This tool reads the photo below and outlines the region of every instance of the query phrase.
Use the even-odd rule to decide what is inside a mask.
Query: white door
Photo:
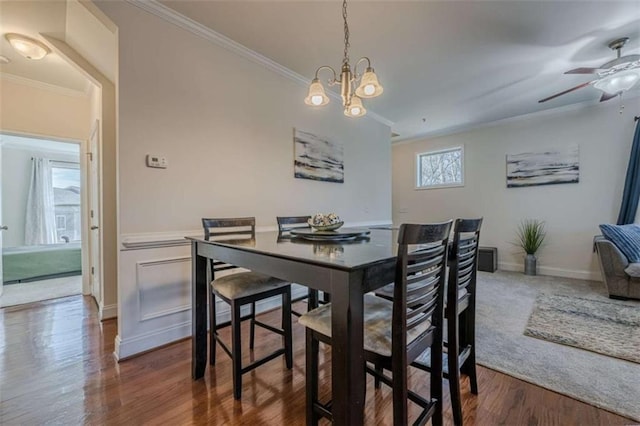
[[[99,152],[99,124],[97,121],[91,136],[88,159],[89,182],[89,224],[90,228],[89,237],[89,246],[90,254],[89,259],[91,292],[100,307],[102,302],[101,279],[101,252],[100,207]]]

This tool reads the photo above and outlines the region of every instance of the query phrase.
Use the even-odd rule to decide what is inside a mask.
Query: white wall
[[[3,233],[3,247],[24,246],[26,206],[31,175],[31,158],[36,155],[59,161],[79,161],[78,155],[67,154],[10,147],[2,147],[1,183],[2,187],[2,222],[10,228]]]
[[[481,245],[498,247],[500,269],[522,270],[522,256],[512,244],[518,224],[523,218],[537,218],[547,222],[547,243],[539,252],[538,273],[601,280],[597,260],[592,252],[592,237],[599,233],[598,224],[616,222],[634,128],[633,116],[640,111],[639,98],[625,100],[625,114],[619,114],[620,105],[618,101],[561,112],[538,114],[462,133],[393,146],[393,223],[413,221],[434,221],[460,217],[484,217]],[[577,143],[580,149],[580,183],[517,188],[506,188],[506,154],[541,151],[550,148],[558,148]],[[465,154],[465,186],[461,188],[426,190],[415,190],[415,153],[464,144]]]
[[[348,222],[388,222],[391,218],[390,128],[370,119],[349,120],[334,100],[327,109],[313,110],[304,105],[305,87],[125,2],[99,2],[99,7],[119,26],[119,143],[118,147],[119,223],[121,242],[152,240],[164,234],[180,236],[200,228],[200,218],[207,216],[256,216],[258,226],[275,226],[275,216],[335,211]],[[156,299],[152,292],[178,295],[190,290],[189,268],[182,259],[188,252],[151,246],[144,250],[122,250],[119,262],[119,318],[118,355],[123,357],[189,334],[190,307],[180,296],[166,302],[161,313],[144,304]],[[340,185],[293,178],[293,127],[317,133],[344,144],[345,183]],[[169,282],[152,278],[166,274],[139,275],[141,261],[145,265],[156,265],[175,278]],[[167,170],[145,168],[146,154],[167,156],[169,165]],[[150,317],[142,314],[146,310],[157,313]]]
[[[63,139],[82,140],[88,138],[89,128],[89,97],[83,94],[79,96],[72,91],[47,89],[19,81],[5,75],[0,77],[0,130],[30,135],[39,135]]]
[[[200,227],[200,217],[255,215],[259,225],[273,225],[278,214],[335,210],[348,221],[390,219],[390,129],[370,119],[348,120],[337,106],[315,111],[303,104],[306,88],[122,1],[99,4],[119,27],[120,45],[119,105],[120,109],[119,172],[120,232],[125,234],[196,229]],[[345,145],[345,181],[344,185],[293,179],[293,126],[330,137]],[[165,155],[170,167],[165,170],[145,168],[145,154]],[[368,194],[363,189],[372,188]]]

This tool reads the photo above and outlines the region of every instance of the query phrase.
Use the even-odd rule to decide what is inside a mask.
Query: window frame
[[[465,185],[465,166],[464,145],[460,145],[437,150],[416,153],[414,167],[414,180],[415,190],[425,190],[449,188],[464,187]],[[461,175],[461,182],[430,185],[421,185],[421,177],[419,174],[421,170],[420,163],[423,156],[442,154],[454,151],[460,151]]]

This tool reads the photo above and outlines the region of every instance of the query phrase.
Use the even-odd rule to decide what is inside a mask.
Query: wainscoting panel
[[[119,359],[126,358],[168,343],[190,336],[191,306],[191,253],[189,245],[155,246],[149,244],[143,249],[124,249],[120,250],[118,287],[119,301],[118,324],[118,336],[115,356]]]
[[[166,239],[158,238],[158,242],[151,241],[139,244],[132,248],[123,247],[120,252],[118,290],[119,297],[118,330],[115,353],[116,358],[121,360],[178,340],[191,336],[191,247],[187,244],[167,244]],[[261,312],[278,307],[282,304],[280,296],[262,301],[256,305],[256,311]],[[221,322],[229,319],[229,305],[217,299],[217,320]],[[292,289],[293,298],[306,293],[307,287],[294,285]]]
[[[136,269],[136,279],[139,301],[139,321],[145,321],[179,312],[190,310],[191,303],[190,280],[191,257],[178,257],[151,261],[137,262]]]

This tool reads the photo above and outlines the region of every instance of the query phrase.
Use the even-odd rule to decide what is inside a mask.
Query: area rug
[[[575,347],[634,362],[640,363],[640,307],[629,306],[611,301],[603,301],[560,295],[542,293],[537,297],[534,309],[530,317],[524,334],[533,337]]]
[[[602,282],[542,276],[526,276],[521,273],[499,271],[495,273],[479,272],[477,287],[476,332],[477,360],[478,364],[626,417],[640,423],[640,364],[524,335],[524,331],[539,294],[544,293],[591,299],[606,302],[610,301]],[[620,302],[621,306],[640,308],[640,302]]]

